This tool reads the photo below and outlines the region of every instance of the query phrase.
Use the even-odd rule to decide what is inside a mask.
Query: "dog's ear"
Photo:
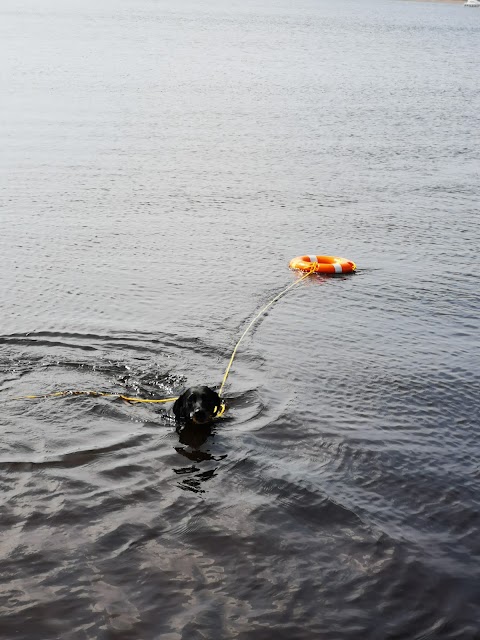
[[[183,392],[177,399],[174,403],[173,406],[173,412],[176,418],[179,419],[182,415],[184,409],[184,405],[187,393]]]
[[[173,412],[177,420],[179,417],[180,411],[179,400],[180,400],[179,398],[174,402],[173,407]]]
[[[221,400],[217,392],[208,387],[205,387],[207,397],[212,410],[221,404]]]

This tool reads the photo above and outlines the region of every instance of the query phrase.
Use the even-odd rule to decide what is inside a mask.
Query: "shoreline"
[[[414,2],[433,3],[448,4],[459,5],[463,5],[465,1],[466,0],[407,0],[410,1]]]

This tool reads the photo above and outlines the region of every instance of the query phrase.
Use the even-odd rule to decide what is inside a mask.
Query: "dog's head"
[[[173,412],[177,421],[192,425],[207,425],[211,423],[220,410],[222,402],[218,394],[207,386],[195,386],[187,389],[175,402],[173,406]]]

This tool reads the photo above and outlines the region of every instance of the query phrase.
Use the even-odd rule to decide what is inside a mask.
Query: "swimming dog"
[[[173,406],[173,412],[177,422],[189,426],[198,425],[205,426],[211,424],[221,408],[222,402],[218,394],[213,390],[206,386],[195,386],[187,389],[178,397]]]

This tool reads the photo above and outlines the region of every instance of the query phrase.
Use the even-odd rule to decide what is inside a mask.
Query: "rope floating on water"
[[[324,265],[319,260],[329,258],[328,268],[333,272],[348,271],[353,272],[356,268],[355,263],[339,258],[328,256],[302,256],[301,259],[291,260],[290,267],[296,269],[301,269],[305,271],[304,275],[281,291],[262,308],[249,323],[236,343],[226,368],[218,393],[221,396],[228,378],[234,360],[241,342],[259,319],[269,308],[289,291],[298,285],[311,274],[323,271]],[[151,399],[127,396],[121,393],[103,392],[88,390],[64,390],[45,394],[20,396],[4,399],[3,403],[11,401],[27,399],[43,399],[57,397],[79,396],[104,397],[117,398],[132,403],[162,404],[176,401],[179,396],[159,399]],[[223,402],[216,417],[220,417],[226,411],[226,406]],[[301,260],[302,264],[296,264],[297,260]]]
[[[272,299],[268,304],[264,306],[250,322],[236,343],[229,361],[218,393],[221,396],[223,390],[227,380],[228,376],[239,346],[242,341],[258,319],[280,298],[314,272],[314,269],[311,269],[296,281],[292,283]]]
[[[164,403],[173,402],[178,399],[178,396],[161,399],[150,399],[135,397],[130,397],[120,393],[108,392],[102,392],[90,390],[65,390],[44,394],[19,396],[5,399],[3,402],[27,399],[43,399],[57,397],[79,396],[102,397],[111,397],[134,403]]]

